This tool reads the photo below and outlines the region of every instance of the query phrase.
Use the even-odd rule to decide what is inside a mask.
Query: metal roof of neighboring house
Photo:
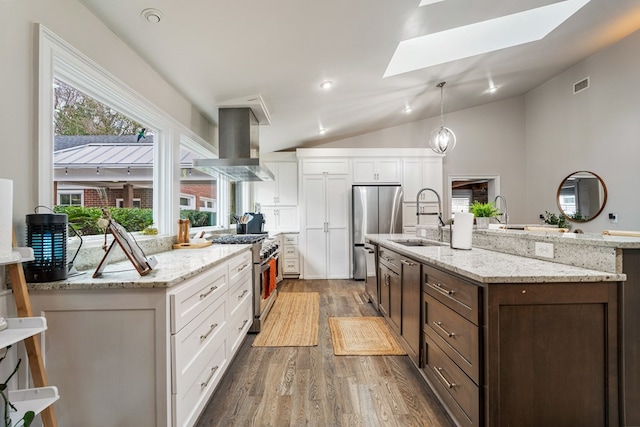
[[[153,167],[153,142],[135,142],[135,136],[130,137],[128,142],[112,142],[86,143],[90,138],[82,138],[84,143],[54,151],[54,167],[65,167],[69,168],[78,167]],[[181,167],[191,167],[193,159],[199,156],[181,147],[180,158]]]
[[[54,140],[54,151],[62,150],[92,143],[126,144],[135,143],[137,142],[137,135],[55,135]],[[150,143],[154,142],[154,134],[146,134],[142,142]]]

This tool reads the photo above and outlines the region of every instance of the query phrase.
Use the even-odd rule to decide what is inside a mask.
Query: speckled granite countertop
[[[512,283],[583,282],[626,281],[626,275],[611,273],[556,263],[493,251],[474,247],[470,250],[451,249],[447,243],[440,246],[407,246],[394,242],[394,240],[421,240],[414,235],[410,234],[379,234],[375,235],[366,235],[366,239],[372,242],[377,243],[403,255],[440,267],[482,283]]]
[[[96,278],[91,277],[96,269],[81,271],[79,275],[72,276],[61,281],[42,283],[29,283],[28,288],[33,291],[50,290],[74,290],[81,289],[85,290],[98,289],[130,288],[134,289],[149,288],[166,288],[180,283],[186,279],[226,261],[234,256],[250,249],[251,245],[214,245],[198,249],[179,249],[158,253],[153,255],[159,263],[147,275],[140,276],[130,261],[126,260],[108,264],[103,273],[102,277]]]

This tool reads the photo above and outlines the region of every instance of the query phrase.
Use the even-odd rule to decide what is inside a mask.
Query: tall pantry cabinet
[[[267,159],[263,163],[274,175],[274,180],[254,183],[255,202],[260,204],[260,212],[264,215],[266,231],[298,231],[298,167],[295,153],[271,153],[263,158]]]
[[[323,278],[336,279],[350,278],[349,261],[349,193],[351,184],[349,176],[349,164],[347,159],[302,159],[302,226],[301,235],[304,247],[303,270],[305,279],[318,279]]]

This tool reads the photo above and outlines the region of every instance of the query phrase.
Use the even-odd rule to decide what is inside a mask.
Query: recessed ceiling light
[[[445,0],[422,0],[420,4],[419,5],[420,7],[444,1]]]
[[[497,91],[498,89],[498,87],[494,85],[494,86],[489,87],[488,91],[489,93],[493,93]]]
[[[162,12],[156,9],[150,8],[146,9],[144,9],[141,13],[141,15],[145,21],[152,24],[156,24],[160,23],[163,18]]]
[[[318,132],[321,135],[323,135],[327,133],[327,129],[324,128],[320,128]]]
[[[400,42],[385,72],[383,78],[482,54],[539,40],[543,38],[560,25],[591,0],[567,0],[509,15],[443,31],[407,40]]]
[[[333,83],[333,82],[328,80],[323,82],[320,85],[321,88],[326,90],[332,87]]]
[[[412,112],[412,108],[410,106],[406,106],[403,111],[404,113],[408,114]]]

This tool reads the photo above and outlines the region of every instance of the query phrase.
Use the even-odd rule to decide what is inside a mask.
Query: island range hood
[[[260,164],[258,140],[258,122],[251,108],[220,108],[218,121],[219,139],[219,159],[193,159],[193,168],[213,176],[220,176],[231,181],[274,181],[274,175],[269,169]]]

